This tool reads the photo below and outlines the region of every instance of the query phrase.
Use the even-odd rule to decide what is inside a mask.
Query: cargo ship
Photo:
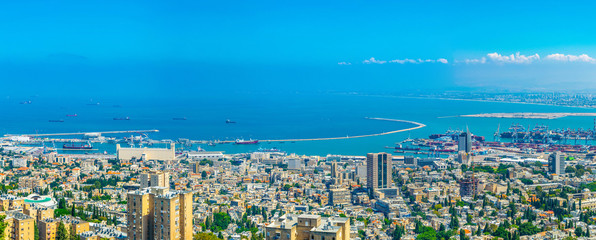
[[[119,118],[113,118],[113,120],[130,120],[130,117],[121,117]]]
[[[185,117],[174,117],[173,120],[187,120],[187,118]]]
[[[243,145],[250,144],[258,144],[259,141],[257,140],[251,140],[253,139],[247,140],[241,139],[237,139],[236,141],[235,139],[235,144],[245,144]]]
[[[49,120],[49,122],[64,122],[64,120],[60,119],[58,120]]]
[[[229,119],[227,119],[226,122],[226,123],[230,124],[228,123],[236,123],[236,122]]]
[[[70,117],[76,117],[79,115],[77,114],[68,114],[65,116]]]
[[[85,150],[92,149],[92,145],[88,142],[84,144],[65,144],[63,145],[63,149],[70,149]]]

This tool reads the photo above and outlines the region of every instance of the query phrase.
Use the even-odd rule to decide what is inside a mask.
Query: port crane
[[[494,134],[494,139],[493,139],[495,142],[500,141],[500,124],[499,122],[498,127],[495,133]]]

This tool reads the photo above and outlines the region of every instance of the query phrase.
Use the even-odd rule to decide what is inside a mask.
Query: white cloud
[[[591,57],[586,54],[576,55],[568,55],[556,53],[555,54],[551,54],[546,57],[546,59],[557,61],[572,62],[579,62],[596,63],[596,59],[595,59]]]
[[[387,61],[382,60],[378,60],[373,57],[370,57],[372,58],[363,61],[363,63],[368,64],[374,63],[379,64],[383,64],[387,62]]]
[[[529,55],[523,55],[518,52],[514,54],[508,55],[502,55],[496,52],[488,54],[484,57],[474,59],[466,59],[462,61],[456,60],[457,64],[461,62],[468,64],[477,64],[494,63],[505,64],[503,63],[514,64],[528,64],[536,61],[540,61],[541,57],[537,54]]]
[[[407,58],[403,59],[396,59],[387,61],[385,60],[379,60],[373,57],[369,58],[371,59],[367,59],[362,62],[362,63],[367,64],[373,64],[371,63],[379,64],[392,63],[405,64],[409,63],[413,64],[428,63],[437,63],[448,64],[449,62],[448,60],[444,58],[432,59],[411,59]],[[341,64],[341,61],[340,63],[337,64]]]
[[[351,65],[351,63],[347,62],[338,62],[338,65]]]
[[[394,63],[404,64],[405,63],[418,63],[417,61],[412,59],[407,59],[407,58],[402,60],[398,59],[389,61],[389,62]]]
[[[535,61],[539,61],[540,60],[540,56],[538,54],[530,55],[529,56],[523,55],[518,52],[515,54],[507,55],[509,56],[499,54],[499,53],[494,52],[496,53],[491,53],[487,54],[488,59],[494,62],[501,63],[519,63],[526,64],[531,63]]]
[[[508,55],[502,55],[496,52],[487,54],[485,57],[475,59],[455,60],[456,63],[477,64],[493,63],[504,64],[528,64],[536,62],[543,62],[539,54],[528,55],[524,55],[519,53]],[[596,59],[591,57],[586,54],[576,55],[569,55],[556,53],[547,55],[544,59],[549,61],[570,62],[577,62],[596,63]]]

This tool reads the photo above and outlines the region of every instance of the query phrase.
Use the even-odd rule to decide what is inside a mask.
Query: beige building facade
[[[122,160],[129,160],[133,159],[144,160],[159,160],[168,161],[175,160],[175,145],[176,144],[172,143],[169,148],[124,148],[120,147],[120,144],[117,144],[117,159]]]
[[[128,193],[127,197],[128,203],[128,211],[127,215],[128,227],[127,235],[130,240],[166,239],[177,240],[192,239],[192,217],[192,192],[188,192],[174,191],[170,192],[168,188],[160,187],[150,187]]]
[[[265,227],[265,239],[270,240],[350,240],[350,222],[349,218],[334,217],[324,218],[318,215],[314,215],[304,214],[296,216],[297,215],[286,214]]]

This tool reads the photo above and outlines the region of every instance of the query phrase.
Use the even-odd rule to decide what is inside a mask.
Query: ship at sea
[[[64,120],[60,119],[56,120],[47,120],[50,122],[64,122]]]
[[[175,120],[187,120],[187,118],[185,117],[175,117],[171,119]]]
[[[253,140],[251,139],[247,140],[241,139],[237,139],[236,141],[235,139],[235,144],[245,144],[243,145],[250,144],[258,144],[259,141],[257,140]]]
[[[227,119],[226,122],[227,124],[232,123],[236,123],[236,122],[229,119]]]
[[[77,114],[68,114],[65,116],[70,117],[76,117],[79,115]]]
[[[93,148],[91,144],[88,142],[84,144],[63,144],[63,149],[67,149],[82,150],[88,150]]]
[[[113,120],[130,120],[130,117],[120,117],[118,118],[113,118]]]

